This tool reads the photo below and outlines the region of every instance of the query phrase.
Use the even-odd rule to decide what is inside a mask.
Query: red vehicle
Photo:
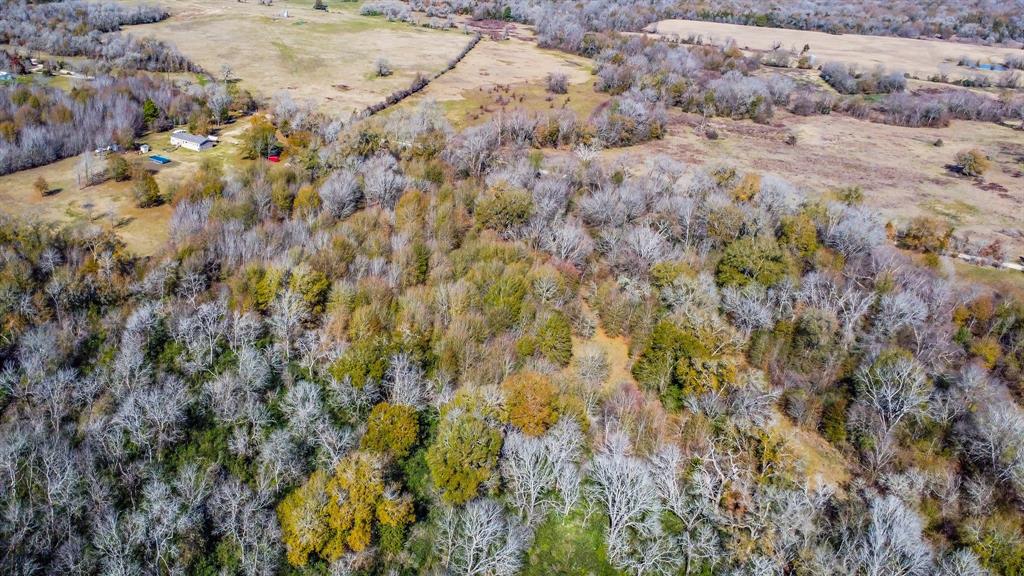
[[[268,157],[268,161],[271,162],[276,163],[280,162],[280,157],[276,155],[273,155]]]

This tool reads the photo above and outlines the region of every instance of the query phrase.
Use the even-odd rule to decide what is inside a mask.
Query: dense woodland
[[[412,0],[409,5],[432,15],[465,13],[484,18],[512,18],[536,24],[545,30],[558,30],[566,36],[581,36],[590,31],[636,31],[651,23],[668,18],[682,18],[740,24],[827,32],[909,37],[937,37],[989,43],[1024,42],[1024,3],[1020,0],[942,0],[925,3],[910,1],[861,0],[854,2],[835,0],[784,0],[768,3],[757,0],[729,0],[710,2],[706,0],[585,0],[581,2],[569,2],[565,0],[491,0],[479,2],[467,0]],[[400,5],[396,0],[390,0],[389,4]]]
[[[119,32],[121,26],[154,22],[164,19],[169,15],[164,9],[145,5],[131,6],[119,3],[97,3],[74,1],[30,4],[20,0],[0,3],[0,44],[23,47],[57,57],[78,56],[91,58],[94,65],[108,69],[164,71],[188,71],[195,68],[176,48],[151,38],[136,38]]]
[[[856,189],[802,190],[776,177],[720,165],[696,168],[663,156],[628,165],[602,157],[599,149],[661,137],[669,108],[765,121],[776,107],[825,97],[728,50],[598,35],[593,46],[599,87],[614,101],[591,119],[517,112],[456,132],[436,105],[404,106],[350,122],[327,117],[306,104],[278,96],[252,117],[241,146],[252,159],[282,152],[288,164],[248,163],[239,169],[208,162],[190,177],[155,193],[173,206],[170,243],[154,257],[138,259],[111,233],[94,226],[63,227],[5,217],[0,229],[0,574],[276,574],[981,576],[1024,573],[1024,303],[957,280],[938,258],[952,234],[924,219],[899,230],[879,220]],[[96,92],[80,98],[34,87],[3,88],[1,136],[17,142],[70,114],[137,134],[161,122],[219,122],[238,98],[216,83],[177,92],[143,75],[95,81]],[[880,102],[922,97],[897,88]],[[119,108],[97,106],[107,86]]]

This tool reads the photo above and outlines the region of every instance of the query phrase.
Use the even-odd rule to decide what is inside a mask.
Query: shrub
[[[927,97],[918,97],[905,94],[896,94],[886,98],[882,104],[885,122],[889,124],[912,127],[943,127],[948,125],[950,120],[950,113],[948,107],[941,101]]]
[[[814,254],[818,247],[817,228],[812,218],[805,212],[801,212],[795,215],[784,216],[781,220],[781,231],[780,240],[797,254],[802,257],[807,258]]]
[[[411,407],[404,405],[396,405],[383,402],[376,405],[371,412],[367,421],[367,428],[360,445],[362,449],[389,454],[400,459],[408,455],[418,438],[419,426],[415,410]]]
[[[548,91],[554,94],[566,94],[568,91],[568,78],[566,74],[558,72],[552,72],[547,75],[546,83]]]
[[[850,73],[850,69],[844,64],[836,62],[831,62],[822,66],[821,71],[821,76],[824,81],[830,85],[837,91],[843,94],[855,94],[858,90],[857,79]]]
[[[40,175],[33,183],[33,187],[37,193],[41,196],[46,196],[50,194],[51,188],[48,182],[44,177]]]
[[[476,207],[476,220],[482,227],[502,232],[527,224],[533,209],[533,203],[531,195],[525,191],[502,188],[495,189],[490,197],[480,201]]]
[[[666,121],[664,109],[659,105],[652,104],[641,94],[631,92],[613,100],[611,105],[606,108],[598,117],[595,124],[596,134],[604,144],[615,147],[632,145],[663,137]]]
[[[571,360],[572,355],[571,326],[562,312],[556,312],[548,319],[538,332],[538,343],[540,351],[550,362],[560,366],[567,366]]]
[[[824,367],[824,363],[832,353],[839,327],[838,320],[833,313],[816,308],[809,308],[799,316],[794,326],[791,351],[791,363],[794,368],[808,374],[819,371]]]
[[[108,157],[107,166],[109,177],[118,182],[125,181],[131,178],[132,174],[132,168],[129,162],[120,154],[114,154]]]
[[[848,399],[843,394],[832,394],[826,400],[822,415],[820,427],[823,437],[834,445],[840,446],[846,443],[847,437],[847,413]]]
[[[906,86],[906,80],[903,74],[898,72],[886,72],[883,68],[879,67],[869,72],[859,73],[852,67],[848,67],[844,64],[832,62],[821,67],[821,78],[839,92],[845,94],[855,94],[859,93],[868,94],[902,92]]]
[[[242,153],[246,159],[266,158],[278,152],[282,149],[276,138],[276,128],[271,122],[261,115],[253,116],[249,128],[242,134]]]
[[[140,169],[136,171],[134,178],[133,193],[136,201],[136,205],[140,208],[146,208],[156,206],[162,203],[159,187],[154,177],[149,171]]]
[[[716,279],[720,285],[742,287],[753,281],[765,286],[773,285],[784,279],[789,265],[785,255],[774,238],[767,236],[743,237],[729,244],[726,248],[722,258],[719,262],[716,273]]]
[[[778,83],[774,96],[772,90],[765,81],[757,77],[745,76],[739,72],[734,70],[711,82],[709,88],[714,100],[714,108],[717,114],[737,118],[750,118],[758,122],[767,122],[773,114],[772,105],[775,100],[787,102],[792,88]]]
[[[972,149],[958,152],[955,159],[955,165],[958,171],[967,176],[976,177],[980,177],[987,171],[990,166],[990,162],[986,156],[978,149]]]
[[[390,64],[387,59],[383,58],[379,58],[376,62],[374,68],[375,75],[378,77],[386,77],[392,75],[393,70]]]
[[[788,50],[780,48],[776,48],[763,55],[763,56],[760,62],[766,66],[788,68],[791,64],[792,55]]]
[[[662,320],[655,327],[646,346],[634,364],[632,372],[637,381],[647,389],[657,391],[666,407],[678,408],[685,397],[701,394],[710,390],[719,390],[736,379],[736,363],[730,358],[715,355],[711,351],[714,338],[707,335],[702,336],[669,320]]]
[[[899,234],[899,242],[902,247],[927,253],[938,254],[944,252],[948,246],[953,234],[953,227],[947,223],[927,216],[919,216],[912,219],[906,228]]]
[[[319,212],[321,204],[321,199],[317,191],[313,186],[307,184],[300,187],[296,194],[292,204],[292,207],[296,214],[303,216],[309,216]]]
[[[384,0],[382,1],[370,2],[364,3],[360,9],[360,14],[366,16],[384,16],[391,20],[408,20],[410,17],[409,7],[404,3],[396,0]]]
[[[864,198],[863,189],[859,186],[849,186],[836,189],[833,192],[837,199],[843,203],[849,205],[859,205],[863,203]]]
[[[439,425],[436,440],[427,450],[426,459],[434,485],[441,490],[443,500],[451,504],[463,504],[476,496],[480,485],[492,475],[497,464],[501,446],[501,435],[480,416],[472,413],[448,413]]]
[[[369,382],[379,383],[386,372],[390,355],[393,351],[391,346],[384,338],[362,338],[355,342],[330,368],[330,372],[337,380],[342,381],[347,377],[354,387],[362,389]]]
[[[509,423],[531,436],[541,436],[558,420],[557,401],[557,390],[548,377],[533,372],[522,372],[509,377],[503,382],[502,387],[505,392]]]
[[[309,269],[303,266],[304,270],[292,274],[289,281],[290,288],[300,294],[308,310],[314,314],[322,313],[328,298],[331,286],[330,281],[322,271]]]

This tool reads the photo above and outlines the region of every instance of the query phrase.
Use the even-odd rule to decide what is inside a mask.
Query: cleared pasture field
[[[867,122],[841,115],[800,117],[779,111],[770,125],[716,118],[710,123],[720,135],[719,140],[707,140],[694,129],[701,119],[694,115],[674,113],[665,139],[629,148],[604,151],[608,157],[624,157],[627,162],[642,162],[653,154],[663,154],[693,166],[725,164],[766,174],[775,174],[802,187],[811,197],[823,197],[836,187],[861,186],[867,205],[877,208],[883,218],[900,224],[919,214],[943,218],[976,239],[1000,239],[1012,260],[1024,252],[1024,132],[991,123],[955,121],[947,128],[907,128]],[[965,178],[948,169],[958,151],[977,147],[992,158],[992,166],[982,179]],[[783,143],[789,131],[797,135],[795,146]],[[942,146],[934,145],[941,138]]]
[[[118,235],[135,254],[146,256],[156,253],[168,240],[168,223],[173,209],[168,205],[142,209],[135,206],[131,181],[119,182],[110,181],[80,189],[76,182],[76,172],[81,156],[75,156],[47,165],[14,173],[0,177],[0,210],[12,214],[71,225],[91,225],[114,229]],[[153,148],[146,156],[136,152],[125,153],[125,158],[155,171],[155,178],[162,190],[189,177],[204,159],[213,159],[229,164],[240,161],[234,140],[249,125],[243,120],[226,127],[221,133],[221,143],[212,149],[201,153],[182,149],[171,151],[168,131],[140,137],[139,142],[148,144]],[[33,184],[41,175],[56,193],[42,198],[35,190]],[[173,160],[169,165],[158,166],[147,159],[150,154],[158,154]]]
[[[835,35],[819,32],[675,19],[660,21],[649,26],[647,31],[664,36],[701,37],[705,43],[722,45],[733,39],[738,47],[749,50],[770,51],[775,43],[781,43],[781,47],[799,52],[808,44],[816,66],[831,61],[853,64],[868,69],[880,64],[890,70],[906,72],[916,77],[927,78],[940,73],[948,73],[950,78],[973,77],[980,74],[996,77],[999,73],[957,66],[961,56],[968,56],[980,61],[1001,64],[1008,54],[1022,54],[1021,50],[977,45],[938,40],[928,40],[848,34]]]
[[[540,48],[533,42],[516,39],[497,41],[484,39],[459,64],[456,68],[435,81],[421,93],[423,97],[431,98],[438,101],[455,100],[463,97],[465,91],[488,87],[498,84],[543,83],[549,73],[566,73],[570,84],[582,83],[591,79],[591,61],[585,58],[557,51]]]
[[[282,91],[299,100],[309,99],[321,105],[326,112],[347,114],[378,102],[394,91],[409,86],[418,73],[431,75],[441,70],[465,47],[471,38],[460,32],[426,29],[358,14],[358,3],[330,2],[330,13],[312,10],[312,2],[289,2],[268,6],[232,0],[166,0],[162,3],[171,13],[171,17],[158,23],[127,27],[127,31],[137,36],[151,36],[172,43],[210,74],[219,75],[222,65],[229,65],[242,86],[259,96],[268,97]],[[380,57],[388,60],[395,73],[379,79],[373,75],[374,64]]]
[[[464,91],[461,98],[439,102],[442,109],[456,128],[476,125],[499,117],[502,112],[506,113],[521,109],[534,113],[557,113],[563,110],[572,110],[579,122],[584,122],[598,109],[611,98],[607,95],[594,90],[594,80],[579,84],[570,84],[567,94],[550,94],[542,82],[523,83],[501,86],[481,87],[474,90]]]
[[[433,100],[441,104],[450,120],[459,127],[483,122],[503,108],[509,110],[520,108],[532,111],[554,110],[565,107],[573,110],[581,119],[585,119],[607,96],[593,91],[592,63],[589,59],[557,51],[539,48],[534,42],[512,38],[500,41],[484,39],[453,69],[433,82],[423,91],[407,100],[403,105],[413,105],[426,100]],[[568,77],[569,91],[567,95],[551,95],[546,92],[546,77],[552,73],[563,73]]]

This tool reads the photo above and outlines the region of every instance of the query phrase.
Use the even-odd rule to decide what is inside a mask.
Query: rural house
[[[183,130],[177,130],[171,134],[170,139],[171,145],[181,147],[198,152],[212,147],[215,143],[206,136],[195,135]]]

